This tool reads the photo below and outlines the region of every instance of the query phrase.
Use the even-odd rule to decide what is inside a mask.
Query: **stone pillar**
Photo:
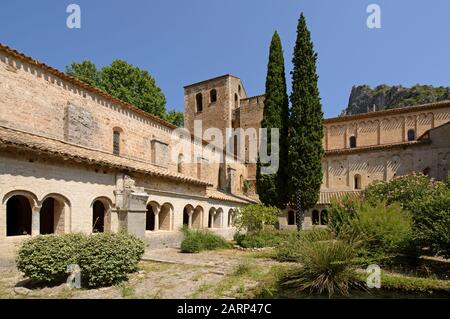
[[[154,207],[154,212],[155,217],[154,221],[155,225],[154,226],[154,230],[157,231],[159,230],[159,216],[160,208],[157,208],[156,212]]]
[[[189,206],[185,208],[187,210],[188,218],[188,227],[189,229],[192,228],[192,221],[194,209],[191,207]],[[183,213],[184,215],[184,212]]]
[[[40,214],[41,206],[37,206],[32,208],[32,225],[31,234],[32,236],[36,236],[40,234]]]
[[[128,210],[127,223],[127,229],[129,233],[134,235],[144,240],[145,236],[146,215],[147,209],[146,205],[149,195],[143,191],[141,192],[133,192],[129,194]]]

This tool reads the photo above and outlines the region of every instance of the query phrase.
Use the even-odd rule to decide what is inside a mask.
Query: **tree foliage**
[[[164,94],[157,85],[155,79],[146,71],[132,65],[122,60],[114,60],[111,64],[99,70],[92,61],[83,61],[80,63],[73,63],[67,67],[66,73],[115,97],[133,105],[149,113],[167,120],[177,126],[182,126],[183,122],[182,118],[183,114],[175,111],[167,112],[165,107],[166,101]]]
[[[399,203],[407,211],[411,212],[413,223],[413,237],[414,243],[418,248],[429,247],[432,253],[445,256],[450,256],[450,190],[445,183],[432,180],[428,177],[423,175],[409,175],[396,178],[388,182],[380,182],[372,184],[363,192],[364,200],[370,203],[382,200],[387,201],[387,203]]]
[[[265,95],[263,116],[261,127],[267,129],[267,139],[268,155],[271,155],[271,140],[270,129],[280,129],[279,154],[279,168],[277,174],[261,174],[261,165],[259,161],[257,167],[257,190],[260,196],[260,199],[264,204],[282,207],[286,202],[286,192],[288,145],[288,133],[289,105],[286,85],[284,59],[281,41],[277,32],[275,32],[271,41],[265,88]]]
[[[273,206],[268,206],[257,204],[253,204],[237,209],[236,217],[233,223],[239,230],[245,229],[251,231],[258,231],[262,230],[265,225],[274,225],[278,219],[278,215],[279,209]]]
[[[297,38],[294,50],[292,78],[291,109],[289,131],[290,144],[289,149],[289,171],[290,175],[289,186],[289,193],[294,199],[294,206],[300,218],[297,218],[298,228],[300,228],[304,216],[302,211],[312,207],[317,203],[323,176],[322,171],[322,160],[324,153],[322,142],[323,136],[323,115],[318,86],[318,76],[316,72],[316,62],[317,58],[304,15],[300,15],[297,31]]]

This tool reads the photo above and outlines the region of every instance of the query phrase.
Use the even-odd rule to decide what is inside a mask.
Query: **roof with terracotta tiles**
[[[207,194],[209,198],[219,200],[229,201],[239,203],[245,204],[254,203],[258,203],[258,201],[249,197],[245,196],[231,194],[215,189],[211,188],[207,190]]]
[[[321,191],[320,194],[319,200],[317,204],[322,205],[331,204],[333,200],[339,200],[343,198],[343,197],[347,195],[356,197],[360,195],[360,191]]]
[[[46,154],[48,155],[84,163],[112,168],[127,170],[147,175],[171,179],[176,181],[202,185],[211,185],[208,183],[182,174],[170,172],[167,170],[143,161],[118,156],[105,152],[84,147],[59,140],[41,136],[2,126],[0,126],[0,149],[7,146]]]

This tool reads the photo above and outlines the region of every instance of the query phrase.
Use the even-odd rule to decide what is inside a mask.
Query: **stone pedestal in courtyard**
[[[116,192],[117,203],[120,203],[119,220],[119,225],[120,229],[126,229],[129,233],[134,235],[141,239],[145,239],[146,216],[147,208],[146,206],[149,195],[142,190],[128,191]]]

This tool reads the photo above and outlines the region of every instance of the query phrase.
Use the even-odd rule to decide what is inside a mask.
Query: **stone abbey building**
[[[196,229],[207,228],[229,238],[235,233],[232,225],[235,209],[258,201],[254,190],[256,169],[250,157],[249,144],[258,141],[258,133],[231,140],[237,145],[242,145],[243,152],[238,154],[210,146],[208,141],[189,134],[178,135],[176,127],[4,45],[0,45],[0,241],[19,239],[40,234],[114,231],[124,228],[144,239],[151,248],[178,244],[181,237],[179,230],[183,225]],[[323,162],[324,176],[320,200],[306,215],[305,226],[326,223],[326,207],[332,198],[359,191],[375,180],[385,180],[414,171],[422,172],[438,179],[445,179],[450,165],[450,102],[431,104],[324,120],[325,137],[323,142],[326,152]],[[185,127],[193,134],[195,120],[202,120],[203,130],[214,127],[224,132],[228,128],[259,129],[262,116],[264,96],[248,97],[239,78],[229,75],[214,78],[184,87]],[[288,208],[280,219],[280,227],[295,227],[295,214]],[[179,144],[190,147],[178,149]]]

